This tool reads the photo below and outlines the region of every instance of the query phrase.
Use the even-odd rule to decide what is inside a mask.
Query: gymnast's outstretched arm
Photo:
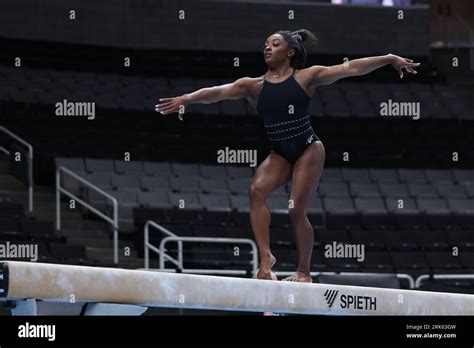
[[[159,112],[164,115],[175,112],[179,112],[179,107],[195,103],[209,104],[224,100],[233,100],[245,98],[249,95],[250,85],[251,78],[245,77],[236,80],[232,83],[216,86],[203,88],[191,93],[171,98],[162,98],[158,100],[162,103],[155,105],[155,111]]]
[[[320,85],[328,85],[340,79],[353,76],[364,75],[390,63],[402,79],[403,77],[403,68],[409,73],[416,74],[414,68],[420,65],[420,63],[414,63],[412,59],[403,58],[399,56],[391,54],[386,55],[362,58],[358,59],[350,60],[342,64],[327,67],[323,66],[315,65],[308,68],[312,72],[313,84]]]

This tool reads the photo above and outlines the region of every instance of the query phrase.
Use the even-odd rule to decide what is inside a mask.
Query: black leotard
[[[281,83],[274,83],[270,82],[265,79],[257,101],[257,111],[263,117],[265,130],[270,141],[273,151],[286,159],[293,165],[309,144],[319,139],[311,127],[310,118],[308,114],[308,107],[311,98],[305,91],[301,85],[295,80],[295,70],[293,69],[292,75]]]

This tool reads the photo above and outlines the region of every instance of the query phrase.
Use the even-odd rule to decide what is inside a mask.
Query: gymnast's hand
[[[414,69],[414,67],[418,67],[421,63],[414,63],[413,60],[401,57],[396,55],[390,54],[391,60],[391,64],[393,67],[398,73],[401,79],[402,77],[403,79],[403,69],[406,69],[407,73],[416,74],[418,73]]]
[[[163,115],[165,115],[171,113],[178,112],[179,119],[182,120],[182,116],[184,113],[185,105],[185,101],[182,95],[177,97],[169,98],[160,98],[159,101],[163,103],[157,104],[155,106],[155,111],[159,112]]]

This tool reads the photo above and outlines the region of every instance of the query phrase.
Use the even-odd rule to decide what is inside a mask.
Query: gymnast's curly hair
[[[293,68],[300,69],[304,68],[306,66],[307,58],[307,51],[305,46],[307,42],[315,47],[318,41],[318,40],[315,34],[305,29],[300,29],[295,31],[283,30],[279,30],[274,34],[280,34],[285,40],[290,48],[294,48],[295,52],[291,59],[290,64]]]

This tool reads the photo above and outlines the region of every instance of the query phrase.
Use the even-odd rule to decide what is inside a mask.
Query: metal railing
[[[28,156],[27,160],[28,166],[28,174],[27,172],[28,180],[28,208],[30,213],[33,212],[33,184],[34,186],[33,179],[33,149],[32,145],[27,142],[26,141],[3,126],[0,125],[0,130],[2,131],[21,144],[25,146],[28,150]],[[9,151],[2,147],[2,151],[10,155]]]
[[[114,263],[118,265],[118,204],[116,198],[115,198],[98,187],[66,168],[62,166],[56,170],[56,228],[58,232],[61,228],[61,220],[60,211],[61,213],[60,196],[61,193],[75,200],[87,209],[91,211],[112,225],[113,230],[114,248]],[[103,196],[112,201],[113,207],[113,216],[112,218],[106,215],[69,191],[65,188],[61,187],[61,173],[69,175],[86,186],[94,190]]]
[[[427,274],[423,274],[418,277],[415,282],[415,287],[418,288],[421,286],[422,282],[428,279],[441,280],[452,280],[461,279],[459,280],[467,279],[474,280],[474,274],[439,274],[433,275]]]
[[[149,220],[145,223],[144,230],[144,265],[145,269],[149,269],[149,251],[150,249],[162,257],[166,258],[169,261],[173,263],[177,266],[180,266],[174,259],[165,253],[163,254],[161,250],[149,243],[149,227],[153,227],[159,230],[168,236],[173,237],[178,237],[178,236],[162,226],[151,220]],[[182,248],[182,243],[178,243],[178,253]]]
[[[166,250],[165,247],[166,243],[174,241],[179,242],[201,242],[215,244],[247,244],[251,246],[252,250],[252,272],[255,273],[258,267],[258,253],[257,248],[255,242],[249,239],[239,238],[221,238],[199,237],[174,237],[170,236],[164,238],[160,243],[160,250],[163,256]],[[199,273],[204,270],[188,269],[184,269],[183,264],[183,255],[182,250],[178,254],[178,260],[174,260],[178,262],[178,266],[182,272],[193,273]],[[236,274],[236,272],[229,273],[229,270],[212,270],[214,274]],[[160,269],[165,269],[164,264],[164,257],[160,257]],[[240,270],[244,275],[248,272],[245,270]]]
[[[221,238],[199,237],[181,237],[173,233],[162,226],[152,221],[147,221],[145,225],[144,236],[144,259],[145,269],[149,269],[149,249],[159,255],[159,271],[174,271],[174,269],[169,269],[165,268],[165,262],[168,261],[172,263],[183,273],[210,274],[243,275],[249,274],[247,270],[233,270],[211,269],[185,269],[183,263],[183,242],[221,244],[247,244],[251,246],[252,260],[252,272],[255,273],[258,267],[258,252],[256,244],[253,240],[242,238]],[[149,228],[151,225],[167,235],[166,237],[162,239],[158,248],[157,248],[149,242]],[[174,258],[167,253],[166,244],[170,242],[178,242],[178,252],[177,259]]]
[[[249,274],[247,270],[199,269],[185,269],[183,265],[183,242],[223,243],[224,244],[249,244],[252,249],[252,272],[254,275],[258,267],[258,252],[256,244],[253,240],[241,238],[220,238],[198,237],[180,237],[154,221],[149,220],[145,223],[144,230],[144,270],[150,270],[149,264],[150,250],[159,255],[159,266],[158,271],[171,272],[176,272],[176,269],[170,268],[165,268],[165,262],[168,261],[172,263],[183,273],[204,274],[246,275]],[[370,273],[352,272],[311,272],[311,276],[326,275],[352,275],[356,274],[361,276],[368,275],[394,275],[399,279],[404,279],[408,281],[409,287],[411,289],[415,288],[416,283],[413,277],[407,274]],[[167,236],[162,239],[158,248],[149,242],[150,227],[155,227]],[[178,242],[178,254],[176,259],[166,253],[166,244],[169,242]],[[289,276],[295,272],[277,271],[273,272],[278,276]]]

